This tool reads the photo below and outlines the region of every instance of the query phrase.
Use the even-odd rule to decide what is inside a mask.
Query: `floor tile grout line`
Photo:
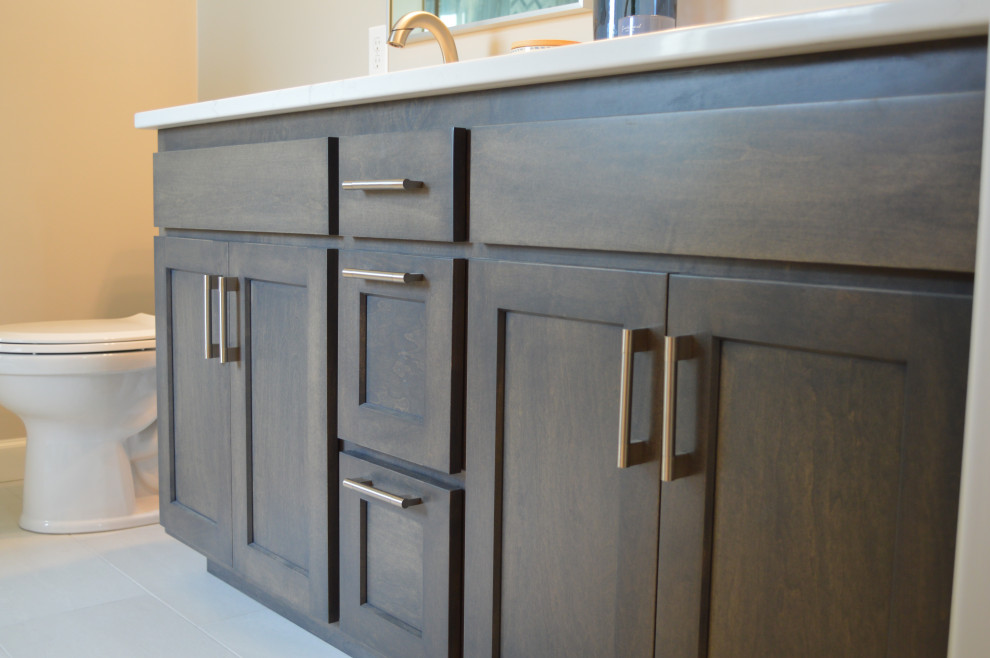
[[[116,572],[132,583],[143,593],[159,603],[215,643],[227,651],[235,658],[244,658],[241,654],[215,636],[202,626],[191,619],[179,609],[171,605],[108,559],[104,552],[89,546],[79,533],[65,533],[74,545],[100,560]],[[52,617],[128,600],[138,596],[129,596],[118,599],[83,606],[47,615],[36,616],[10,625],[11,627]],[[0,650],[4,658],[15,658],[11,652],[0,639]],[[14,488],[11,483],[0,483],[0,488]],[[133,548],[124,546],[124,550]],[[4,537],[0,537],[1,543]]]
[[[120,574],[132,582],[143,591],[206,636],[238,658],[243,658],[242,655],[213,635],[202,626],[191,619],[180,610],[160,597],[106,558],[103,553],[98,553],[99,558]]]

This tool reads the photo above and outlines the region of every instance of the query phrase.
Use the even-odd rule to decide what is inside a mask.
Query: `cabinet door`
[[[964,410],[970,299],[758,282],[671,277],[668,333],[693,337],[696,358],[681,363],[677,377],[676,479],[662,486],[657,656],[763,658],[767,656],[858,657],[946,655]]]
[[[320,249],[250,244],[231,244],[229,274],[236,278],[238,315],[227,337],[232,377],[233,527],[233,557],[235,570],[270,594],[283,599],[294,608],[323,621],[336,620],[336,608],[330,604],[329,589],[329,547],[337,541],[328,536],[328,426],[328,374],[334,372],[327,321],[328,261],[335,253]]]
[[[647,656],[653,653],[659,492],[657,396],[662,362],[667,280],[665,275],[570,267],[472,261],[469,274],[467,452],[465,626],[465,655],[540,656]],[[628,468],[618,468],[618,455],[628,436],[619,429],[621,412],[632,408]],[[637,353],[624,357],[623,329],[635,330]],[[631,373],[631,405],[622,404],[623,370]]]
[[[230,407],[229,376],[218,360],[219,297],[217,293],[217,276],[225,272],[227,264],[227,246],[225,242],[155,237],[156,282],[156,313],[159,414],[160,495],[161,521],[169,533],[205,554],[211,559],[227,565],[231,565],[231,486],[229,429]]]
[[[464,492],[351,455],[340,454],[341,596],[340,624],[344,632],[386,655],[405,658],[437,658],[461,655],[461,589]]]
[[[339,281],[339,437],[392,456],[445,472],[459,472],[462,467],[462,445],[464,260],[418,257],[370,252],[343,252],[340,259],[341,277]]]

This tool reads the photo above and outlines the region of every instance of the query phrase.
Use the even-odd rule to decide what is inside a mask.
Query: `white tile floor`
[[[21,505],[21,483],[0,483],[0,658],[143,658],[158,657],[207,658],[240,656],[246,658],[348,658],[344,654],[207,573],[205,558],[172,538],[158,525],[113,532],[75,535],[39,535],[20,530],[17,523]]]

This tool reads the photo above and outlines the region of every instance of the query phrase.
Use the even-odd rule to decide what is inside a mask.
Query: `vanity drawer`
[[[853,265],[973,271],[978,200],[983,104],[983,93],[954,94],[757,107],[479,127],[471,133],[471,238],[475,242]]]
[[[154,183],[155,225],[163,227],[329,235],[336,233],[336,140],[328,138],[312,139],[161,152],[154,155]]]
[[[465,261],[459,259],[418,257],[372,252],[342,251],[339,257],[340,266],[338,312],[338,434],[340,438],[438,471],[455,473],[461,470],[463,458],[463,355],[465,291]]]
[[[340,138],[340,233],[347,236],[438,241],[466,240],[467,131],[459,128],[353,136]]]
[[[461,588],[464,490],[448,488],[345,453],[340,453],[340,626],[346,634],[387,655],[413,657],[460,656],[461,638]]]

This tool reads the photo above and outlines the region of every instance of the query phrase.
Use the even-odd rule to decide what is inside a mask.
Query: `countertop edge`
[[[828,10],[698,26],[607,41],[601,41],[521,54],[512,54],[245,95],[137,113],[133,124],[140,129],[160,129],[278,114],[581,79],[665,69],[956,38],[987,34],[990,8],[978,0],[951,0],[942,6],[937,20],[933,19],[931,5],[917,0],[895,0],[888,2],[841,7]]]

